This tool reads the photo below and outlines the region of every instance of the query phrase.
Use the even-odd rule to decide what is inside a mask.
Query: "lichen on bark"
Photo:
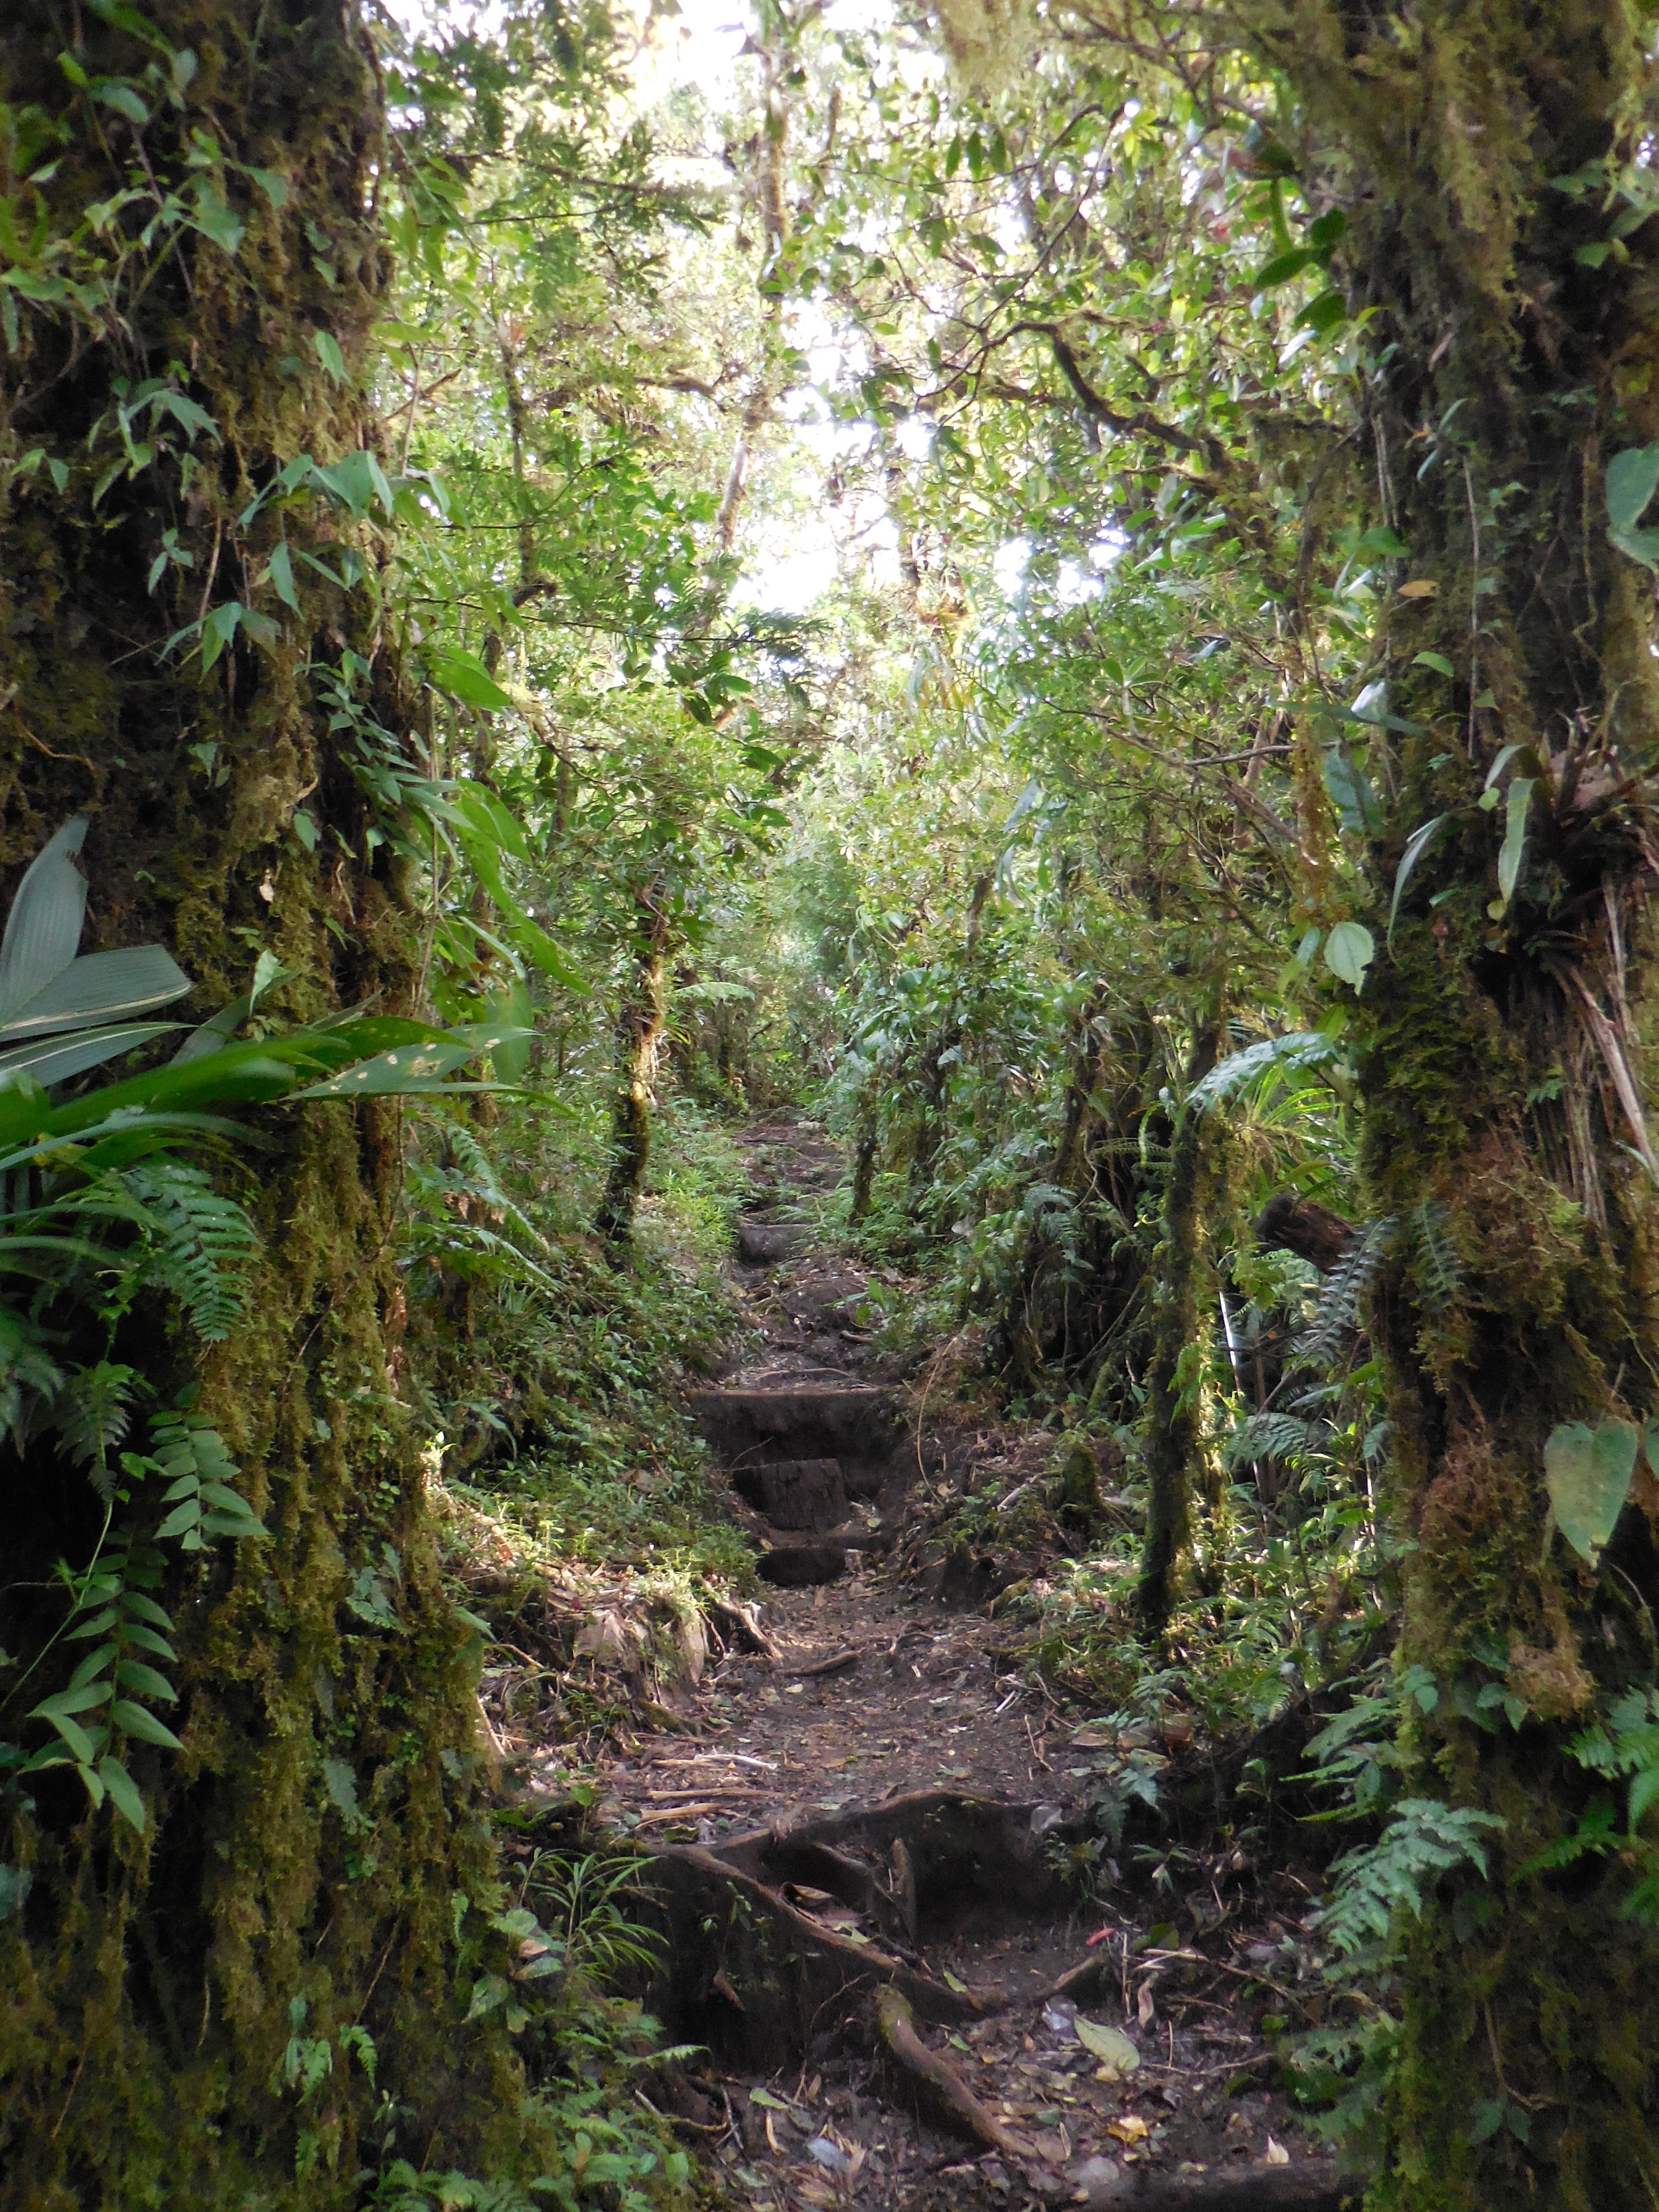
[[[1407,1787],[1500,1816],[1492,1872],[1407,1933],[1404,2018],[1375,2203],[1425,2212],[1550,2204],[1603,2212],[1652,2202],[1659,2184],[1654,2052],[1659,2051],[1659,1942],[1621,1912],[1632,1877],[1617,1858],[1548,1876],[1530,1863],[1572,1828],[1590,1790],[1571,1739],[1615,1692],[1648,1677],[1643,1619],[1659,1599],[1659,1528],[1635,1506],[1596,1574],[1551,1538],[1543,1445],[1558,1423],[1652,1414],[1659,1361],[1653,1294],[1655,1207],[1640,1057],[1653,1018],[1651,776],[1659,754],[1652,580],[1607,542],[1604,477],[1611,456],[1659,434],[1659,226],[1644,215],[1609,244],[1652,110],[1652,11],[1613,0],[1430,0],[1404,11],[1298,1],[1245,12],[1254,45],[1291,91],[1306,191],[1349,216],[1336,272],[1373,325],[1359,388],[1372,515],[1405,542],[1376,659],[1402,728],[1376,732],[1370,768],[1390,816],[1370,856],[1378,957],[1357,1011],[1370,1211],[1400,1224],[1373,1317],[1391,1371],[1389,1502],[1407,1549],[1400,1662],[1432,1676],[1439,1700],[1409,1726]],[[1507,812],[1480,800],[1529,779],[1522,874],[1506,898],[1497,870]],[[1407,839],[1438,817],[1443,823],[1410,877],[1387,948],[1382,942]],[[1516,1728],[1479,1701],[1492,1685],[1524,1708]],[[1480,2108],[1510,2115],[1494,2131],[1473,2124]],[[1455,1261],[1425,1265],[1426,1239]]]
[[[206,1014],[243,990],[261,949],[290,972],[270,1003],[302,1020],[355,1006],[410,1010],[416,933],[404,872],[354,773],[354,721],[341,693],[396,739],[413,714],[373,582],[380,552],[372,529],[321,501],[247,511],[296,454],[329,463],[374,445],[374,422],[354,377],[390,273],[375,201],[386,162],[378,68],[352,0],[161,0],[152,37],[112,9],[67,20],[43,0],[20,0],[0,33],[14,208],[74,248],[61,265],[108,282],[108,298],[25,295],[0,361],[0,837],[9,880],[71,811],[88,811],[89,950],[154,939],[174,950]],[[245,1330],[201,1363],[202,1407],[228,1438],[270,1536],[177,1561],[164,1594],[179,1630],[181,1753],[136,1759],[150,1817],[142,1838],[52,1784],[8,1806],[7,1856],[33,1872],[27,1910],[0,1927],[0,2204],[29,2208],[341,2204],[354,2201],[369,2112],[392,2113],[414,2155],[506,2146],[523,2128],[519,2070],[486,2028],[468,2027],[460,1950],[495,1899],[493,1850],[480,1801],[468,1631],[441,1592],[416,1432],[386,1375],[399,1300],[390,1240],[402,1158],[398,1107],[384,1103],[263,1113],[239,1175],[264,1237]],[[11,1512],[0,1643],[57,1554],[83,1559],[96,1519],[73,1473],[8,1447]],[[111,410],[149,378],[186,403],[140,465],[103,479],[123,450]],[[129,1322],[120,1351],[167,1395],[191,1372],[191,1347],[162,1314]],[[212,667],[169,635],[232,599],[252,611]],[[331,2070],[311,2096],[284,2075],[296,2033],[328,2045]],[[351,550],[368,580],[345,592],[302,564]],[[84,210],[148,176],[155,187],[87,231]],[[78,92],[57,60],[66,44],[85,79],[132,88],[125,100]],[[282,535],[293,550],[295,607],[284,604],[269,566]],[[377,2089],[341,2040],[352,2025],[374,2039]],[[140,235],[168,195],[176,215]]]

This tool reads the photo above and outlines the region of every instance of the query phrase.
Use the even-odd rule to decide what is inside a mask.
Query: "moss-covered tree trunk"
[[[292,972],[270,1003],[300,1018],[358,1005],[410,1010],[417,934],[392,843],[353,771],[362,748],[401,744],[410,715],[373,583],[337,590],[300,557],[378,564],[375,532],[350,506],[315,496],[247,513],[296,455],[331,463],[374,446],[374,422],[353,377],[389,273],[375,212],[386,168],[378,70],[353,0],[158,0],[155,38],[127,11],[14,0],[0,23],[0,130],[22,282],[0,293],[0,853],[9,897],[23,865],[73,810],[88,811],[88,950],[159,939],[196,981],[198,1015],[244,991],[262,950]],[[245,1329],[205,1360],[201,1405],[228,1439],[270,1536],[179,1559],[162,1593],[179,1631],[181,1753],[135,1753],[149,1818],[142,1838],[53,1777],[4,1802],[4,1858],[33,1875],[27,1909],[0,1923],[0,2204],[42,2208],[346,2205],[381,2146],[372,2111],[416,2163],[517,2125],[516,2077],[469,2027],[451,1915],[492,1900],[492,1854],[471,1781],[478,1765],[465,1631],[441,1593],[415,1433],[393,1381],[403,1307],[390,1245],[402,1158],[398,1107],[386,1103],[267,1112],[240,1172],[264,1237]],[[15,1651],[16,1581],[40,1581],[59,1551],[81,1565],[97,1522],[78,1471],[9,1447],[0,1642]],[[191,1352],[164,1313],[137,1314],[119,1347],[165,1399],[190,1375]],[[378,2093],[344,2041],[356,2026],[378,2052]]]
[[[1006,1370],[1013,1389],[1026,1393],[1035,1388],[1045,1359],[1048,1317],[1046,1290],[1061,1257],[1040,1214],[1030,1225],[1017,1274],[1012,1278],[998,1325],[997,1340],[1006,1350]],[[1085,1162],[1085,1146],[1107,1045],[1104,1022],[1108,997],[1104,984],[1097,984],[1076,1012],[1070,1041],[1071,1076],[1066,1088],[1061,1124],[1046,1180],[1058,1190],[1075,1192]]]
[[[616,1023],[616,1076],[611,1117],[610,1164],[597,1223],[599,1233],[611,1244],[624,1244],[631,1238],[640,1196],[643,1194],[650,1157],[653,1105],[659,1060],[667,1018],[667,994],[672,928],[662,899],[663,886],[654,879],[639,891],[633,945]]]
[[[1656,1009],[1651,894],[1659,714],[1653,574],[1607,541],[1609,464],[1659,436],[1659,228],[1648,149],[1655,91],[1652,9],[1614,0],[1423,0],[1406,11],[1318,3],[1280,11],[1261,45],[1297,88],[1310,145],[1351,224],[1342,254],[1352,311],[1374,310],[1364,427],[1385,520],[1408,548],[1388,602],[1382,659],[1394,711],[1421,731],[1377,737],[1370,768],[1390,820],[1373,854],[1376,963],[1361,1000],[1366,1164],[1374,1212],[1399,1224],[1374,1319],[1392,1370],[1392,1505],[1409,1546],[1401,1664],[1427,1670],[1436,1701],[1413,1722],[1411,1788],[1501,1817],[1490,1882],[1469,1879],[1412,1931],[1381,2205],[1611,2212],[1659,2201],[1659,1941],[1624,1911],[1634,1880],[1628,1851],[1582,1860],[1565,1875],[1528,1871],[1600,1789],[1569,1747],[1619,1694],[1653,1681],[1659,1491],[1644,1472],[1599,1569],[1551,1532],[1544,1445],[1559,1423],[1648,1419],[1659,1409],[1658,1201],[1642,1059]],[[1391,951],[1383,933],[1407,840],[1439,823],[1404,886]]]
[[[1165,1182],[1162,1237],[1153,1267],[1158,1286],[1143,1426],[1148,1504],[1138,1600],[1142,1626],[1152,1635],[1162,1633],[1176,1602],[1182,1564],[1191,1548],[1194,1480],[1204,1478],[1204,1389],[1214,1328],[1208,1316],[1213,1269],[1206,1206],[1210,1133],[1202,1111],[1183,1099],[1176,1109]],[[1215,1065],[1222,1031],[1218,1013],[1203,1024],[1194,1040],[1183,1088],[1189,1091]]]

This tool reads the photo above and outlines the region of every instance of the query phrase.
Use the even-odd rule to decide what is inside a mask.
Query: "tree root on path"
[[[968,2087],[956,2069],[921,2040],[916,2033],[911,2005],[897,1987],[883,1988],[877,1998],[876,2019],[880,2038],[888,2052],[920,2094],[927,2118],[1007,2157],[1023,2162],[1035,2156],[1033,2149],[999,2122]]]
[[[650,1991],[650,2002],[677,2036],[702,2041],[726,2059],[774,2069],[786,2052],[805,2052],[820,2039],[848,2031],[862,2045],[871,2041],[868,2022],[878,1989],[896,1987],[921,2018],[943,2022],[972,2021],[997,2008],[1000,1992],[961,1992],[910,1967],[880,1945],[844,1936],[794,1905],[777,1889],[702,1846],[670,1846],[654,1853],[645,1868],[647,1912],[659,1922],[665,1940],[664,1986]]]
[[[1125,2208],[1125,2212],[1359,2212],[1364,2185],[1337,2177],[1326,2164],[1305,2161],[1286,2166],[1254,2166],[1245,2172],[1164,2173],[1123,2169],[1109,2181],[1090,2184],[1085,2201],[1089,2208]]]

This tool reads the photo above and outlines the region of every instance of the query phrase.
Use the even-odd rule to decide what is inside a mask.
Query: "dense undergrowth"
[[[1389,2212],[1651,2202],[1659,1996],[1659,1433],[1648,1043],[1653,1029],[1658,404],[1651,6],[1421,1],[1411,10],[1075,0],[1056,12],[947,0],[936,15],[763,6],[706,82],[674,62],[678,17],[604,6],[399,12],[230,0],[25,2],[0,34],[0,769],[10,908],[0,965],[0,1410],[18,1511],[1,1600],[6,2040],[0,2139],[32,2206],[187,2191],[191,2203],[633,2205],[692,2185],[629,2087],[650,2031],[604,1987],[632,1938],[604,1869],[508,1828],[517,1783],[573,1779],[604,1732],[665,1717],[748,1586],[678,1400],[732,1326],[718,1272],[743,1180],[732,1123],[750,1107],[805,1099],[845,1143],[849,1171],[818,1224],[869,1263],[861,1320],[941,1412],[987,1412],[1021,1437],[1017,1481],[924,1492],[904,1541],[969,1563],[1047,1688],[1096,1724],[1092,1882],[1135,1820],[1177,1826],[1191,1761],[1207,1762],[1237,1851],[1345,1839],[1321,1927],[1340,2023],[1305,2057],[1378,2157]],[[28,920],[24,869],[48,854],[58,888]],[[431,2179],[453,2149],[514,2182]]]

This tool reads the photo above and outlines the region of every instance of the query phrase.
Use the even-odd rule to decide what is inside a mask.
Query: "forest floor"
[[[814,1237],[812,1216],[843,1170],[838,1152],[811,1122],[779,1118],[746,1132],[751,1191],[731,1272],[746,1322],[737,1364],[691,1407],[724,1465],[728,1510],[761,1553],[763,1601],[731,1612],[723,1649],[699,1654],[659,1727],[613,1729],[586,1776],[600,1826],[651,1850],[670,1950],[651,2005],[698,2054],[655,2087],[709,2177],[752,2212],[844,2205],[871,2212],[1117,2203],[1334,2208],[1345,2201],[1332,2164],[1303,2131],[1269,2044],[1305,2007],[1291,1983],[1306,1966],[1307,1884],[1248,1865],[1224,1835],[1213,1850],[1090,1851],[1103,1750],[1085,1710],[1069,1710],[1024,1667],[972,1548],[950,1540],[950,1500],[994,1479],[1011,1495],[1049,1468],[1055,1437],[969,1411],[871,1341],[866,1271]],[[873,2015],[884,1984],[909,1996],[915,2030],[882,2033]],[[1141,1739],[1143,1771],[1160,1755]]]

